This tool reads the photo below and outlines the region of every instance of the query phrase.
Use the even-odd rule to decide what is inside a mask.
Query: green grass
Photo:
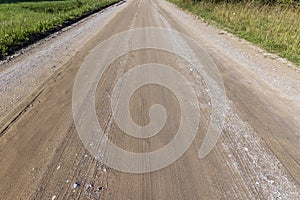
[[[66,21],[71,20],[84,14],[106,6],[119,0],[76,0],[48,1],[30,0],[32,1],[20,0],[0,0],[0,58],[8,54],[8,53],[12,47],[19,46],[29,41],[32,36],[46,32],[61,25]]]
[[[293,4],[283,4],[265,5],[257,3],[228,3],[224,2],[216,3],[208,2],[204,1],[193,4],[192,2],[187,0],[184,2],[181,0],[168,0],[178,6],[191,12],[209,21],[212,21],[216,23],[226,30],[256,44],[270,52],[277,54],[282,57],[284,57],[298,65],[300,65],[300,6]]]

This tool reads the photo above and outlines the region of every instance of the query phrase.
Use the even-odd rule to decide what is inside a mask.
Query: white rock
[[[56,199],[56,195],[55,194],[52,198],[52,200],[55,200]]]
[[[73,188],[77,188],[81,185],[80,184],[76,182],[73,184]]]
[[[105,172],[106,174],[107,171],[105,167],[103,168],[103,172]]]

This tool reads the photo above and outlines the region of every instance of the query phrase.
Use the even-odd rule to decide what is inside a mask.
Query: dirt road
[[[0,68],[1,94],[0,128],[1,132],[0,143],[0,199],[170,199],[300,199],[300,71],[287,62],[248,43],[194,18],[167,2],[159,0],[130,0],[106,10],[41,43]],[[81,65],[97,45],[114,35],[133,28],[161,27],[177,31],[188,36],[198,43],[207,53],[193,51],[192,45],[179,34],[171,35],[158,34],[156,42],[190,57],[199,58],[206,64],[211,56],[221,75],[226,96],[220,104],[220,109],[225,109],[224,122],[219,130],[221,135],[212,151],[203,159],[199,159],[199,149],[204,139],[209,126],[213,108],[210,93],[210,86],[197,67],[193,68],[184,59],[164,50],[146,49],[133,51],[114,60],[102,75],[100,82],[94,82],[92,72],[86,78],[87,82],[96,83],[95,103],[96,115],[102,129],[111,142],[128,151],[135,152],[147,152],[154,151],[168,144],[174,137],[180,126],[181,110],[179,101],[170,89],[156,84],[143,86],[132,94],[129,104],[130,113],[133,121],[140,126],[145,126],[150,123],[149,110],[153,104],[160,104],[164,106],[167,118],[162,130],[151,138],[140,139],[124,134],[113,118],[111,104],[114,88],[121,76],[139,65],[155,62],[170,66],[187,79],[196,94],[200,111],[199,127],[193,143],[179,159],[162,169],[148,173],[135,174],[122,172],[109,167],[98,160],[86,149],[79,136],[73,118],[72,101],[75,78]],[[106,51],[112,54],[122,48],[121,43],[131,47],[136,44],[137,38],[129,37],[114,43]],[[163,79],[168,78],[180,87],[185,87],[182,82],[166,75],[163,70],[157,69],[157,76]],[[145,31],[145,43],[151,46],[151,31]],[[150,75],[146,73],[133,78],[136,82],[147,79]],[[156,115],[159,122],[165,120],[160,115]],[[125,118],[125,127],[127,122],[130,129],[129,120]],[[83,109],[81,117],[87,116]]]

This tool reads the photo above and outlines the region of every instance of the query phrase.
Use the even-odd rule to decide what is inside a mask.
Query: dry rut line
[[[0,124],[2,125],[0,129],[0,137],[4,135],[13,124],[17,122],[17,120],[21,118],[31,107],[38,98],[50,84],[52,80],[54,83],[55,81],[61,74],[65,69],[62,67],[55,72],[48,78],[36,89],[30,94],[14,108],[11,112],[7,114],[1,122]]]
[[[49,164],[47,168],[49,168],[48,169],[44,175],[42,180],[40,184],[42,186],[38,188],[36,193],[34,199],[38,199],[39,195],[41,199],[42,195],[41,195],[45,190],[47,179],[53,174],[56,169],[57,164],[58,164],[62,157],[62,155],[65,150],[70,144],[71,141],[70,140],[75,129],[75,125],[73,124],[72,124],[69,129],[67,134],[62,144],[58,145],[61,147],[58,149],[57,149],[55,154],[57,155]]]
[[[37,99],[42,93],[44,91],[43,89],[36,94],[37,95],[32,95],[33,97],[31,101],[27,103],[23,109],[20,109],[22,110],[15,115],[16,116],[11,117],[11,120],[8,120],[8,124],[7,122],[0,130],[0,137],[3,136],[10,127],[11,126],[20,118],[21,118],[23,114],[25,114]]]

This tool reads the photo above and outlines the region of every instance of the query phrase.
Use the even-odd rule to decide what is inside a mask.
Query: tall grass
[[[203,1],[194,4],[190,1],[176,0],[168,0],[179,6],[207,20],[213,21],[220,25],[225,29],[262,47],[270,52],[275,53],[299,65],[300,63],[300,7],[295,4],[260,4],[255,2],[243,3],[227,3],[225,2],[215,3]]]
[[[12,47],[15,47],[29,41],[33,35],[45,33],[48,30],[57,27],[67,21],[91,11],[96,10],[119,0],[77,0],[47,1],[41,1],[35,0],[28,2],[24,0],[18,1],[19,0],[6,1],[0,0],[0,59],[8,53]],[[13,3],[7,3],[9,2],[15,2]]]

